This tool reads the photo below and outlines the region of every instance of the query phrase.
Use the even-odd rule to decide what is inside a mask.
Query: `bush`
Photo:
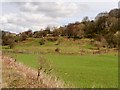
[[[61,49],[57,48],[56,47],[55,52],[59,52],[58,53],[61,51],[59,50]]]
[[[50,61],[45,58],[41,56],[40,55],[38,62],[38,75],[42,69],[46,74],[50,74],[52,70],[52,65]]]
[[[45,44],[45,40],[43,39],[42,38],[39,42],[40,45],[44,45]]]
[[[20,36],[20,41],[23,41],[27,39],[27,35],[24,33],[23,32]]]
[[[98,41],[95,41],[94,44],[94,46],[98,48],[98,50],[101,46],[102,48],[102,43]]]
[[[6,35],[8,36],[4,36],[2,39],[2,45],[9,45],[10,48],[14,48],[13,47],[15,43],[15,37],[11,35]]]

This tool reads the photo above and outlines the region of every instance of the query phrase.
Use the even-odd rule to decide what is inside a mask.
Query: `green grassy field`
[[[55,68],[58,75],[59,76],[64,79],[64,81],[73,83],[76,87],[80,87],[89,88],[94,87],[98,88],[109,87],[117,87],[118,73],[117,74],[118,70],[117,64],[118,65],[117,61],[117,57],[110,55],[105,55],[91,56],[87,56],[69,55],[48,55],[48,59],[52,60],[56,68]]]
[[[54,73],[56,73],[56,74],[59,78],[60,79],[64,80],[66,84],[71,84],[76,87],[89,88],[95,87],[96,88],[110,88],[117,87],[118,85],[118,65],[117,61],[118,61],[116,56],[112,55],[104,55],[88,56],[71,55],[66,55],[52,54],[48,54],[46,55],[42,55],[45,56],[47,60],[50,60],[52,64],[54,69]],[[37,70],[38,64],[38,59],[36,55],[34,54],[17,54],[17,60],[33,68],[36,68]]]
[[[46,54],[34,53],[36,54],[27,54],[23,53],[23,54],[18,53],[14,54],[15,53],[9,53],[9,55],[17,59],[17,61],[24,63],[26,65],[36,69],[38,68],[38,64],[39,56],[42,56],[51,62],[52,66],[53,70],[54,69],[52,73],[54,73],[59,79],[64,81],[67,84],[69,84],[74,87],[89,88],[111,88],[118,87],[118,58],[116,54],[116,52],[111,52],[104,54],[99,54],[101,55],[95,54],[97,55],[90,54],[86,54],[81,56],[78,52],[79,52],[81,48],[86,50],[90,50],[90,48],[94,47],[96,47],[91,44],[89,39],[84,39],[73,41],[74,40],[65,39],[61,38],[62,41],[61,42],[59,45],[55,45],[56,42],[52,42],[46,41],[45,45],[39,45],[39,39],[35,39],[31,38],[27,40],[16,44],[14,48],[12,49],[7,48],[9,47],[3,47],[3,51],[10,51],[15,50],[13,51],[21,50],[25,50],[28,52],[46,52]],[[60,48],[61,52],[61,54],[57,54],[55,51],[56,48]],[[68,52],[72,53],[74,54],[67,54]]]

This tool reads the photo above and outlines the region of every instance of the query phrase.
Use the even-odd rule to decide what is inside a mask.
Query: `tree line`
[[[88,38],[93,39],[97,41],[101,42],[107,46],[107,47],[114,48],[118,47],[120,38],[120,22],[119,24],[120,18],[120,9],[113,9],[109,12],[104,12],[100,13],[96,16],[94,20],[90,20],[89,17],[85,16],[81,22],[78,21],[74,23],[70,23],[67,25],[61,26],[58,28],[54,27],[52,31],[50,27],[48,27],[43,30],[32,32],[32,30],[27,30],[29,31],[22,32],[18,34],[13,34],[9,32],[2,31],[2,45],[9,45],[11,49],[14,45],[14,43],[15,43],[26,40],[26,39],[30,37],[37,38],[42,38],[47,36],[47,34],[51,34],[55,37],[61,36],[69,38],[73,38],[74,40],[84,38]]]

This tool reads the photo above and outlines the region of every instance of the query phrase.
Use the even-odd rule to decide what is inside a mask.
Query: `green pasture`
[[[99,55],[91,56],[89,55],[85,56],[73,55],[69,55],[51,54],[44,54],[46,55],[41,55],[44,56],[47,60],[51,60],[50,61],[53,66],[54,72],[59,79],[64,80],[65,83],[68,84],[75,86],[73,87],[90,88],[113,88],[118,86],[118,61],[117,56],[107,54],[105,55]],[[17,58],[17,61],[19,61],[33,68],[36,68],[37,70],[38,64],[38,56],[41,56],[39,53],[38,55],[32,54],[16,54],[18,55],[12,54],[13,57]]]
[[[61,78],[67,83],[69,82],[74,84],[76,87],[89,88],[95,87],[96,88],[108,88],[117,87],[118,83],[118,65],[117,61],[118,61],[116,56],[112,55],[102,55],[90,56],[86,56],[70,55],[47,55],[47,58],[50,60],[52,60],[55,66],[55,69],[58,75]]]

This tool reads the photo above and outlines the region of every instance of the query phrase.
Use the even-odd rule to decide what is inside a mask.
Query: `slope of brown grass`
[[[42,71],[39,78],[38,80],[37,78],[37,71],[30,68],[22,64],[17,62],[13,59],[6,56],[2,55],[2,88],[54,88],[63,87],[63,84],[62,83],[57,81],[55,78],[53,80],[52,77],[46,76]]]

